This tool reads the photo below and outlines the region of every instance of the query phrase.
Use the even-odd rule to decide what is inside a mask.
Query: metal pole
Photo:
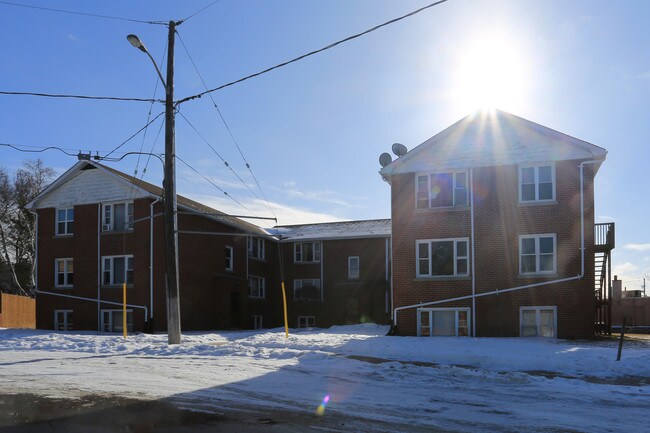
[[[167,312],[168,344],[180,344],[181,337],[178,266],[178,235],[175,168],[175,126],[173,92],[174,58],[175,22],[170,20],[169,26],[165,113],[165,152],[164,181],[164,220],[167,292]]]

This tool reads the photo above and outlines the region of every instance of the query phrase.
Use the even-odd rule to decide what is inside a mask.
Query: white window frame
[[[546,234],[522,235],[519,236],[519,271],[520,275],[538,275],[555,274],[557,271],[557,239],[555,233],[550,233]],[[540,268],[541,263],[540,240],[542,238],[553,238],[553,269],[549,270],[541,271]],[[523,239],[535,239],[535,272],[523,272]]]
[[[323,301],[323,291],[321,285],[321,279],[294,279],[293,283],[294,291],[293,289],[294,297],[293,297],[294,301]],[[298,291],[302,290],[305,285],[305,283],[313,285],[319,289],[320,297],[317,299],[307,299],[297,296]]]
[[[315,328],[316,324],[315,316],[298,316],[297,323],[298,321],[298,329],[306,329]]]
[[[549,162],[547,163],[541,163],[520,165],[518,169],[518,195],[520,203],[535,203],[554,202],[556,199],[556,172],[554,163]],[[551,167],[552,197],[547,199],[540,199],[540,187],[539,170],[543,167]],[[530,200],[523,200],[523,170],[530,168],[534,169],[534,176],[535,198]]]
[[[247,241],[247,245],[248,257],[260,260],[265,260],[265,243],[263,238],[253,237],[248,236]]]
[[[69,236],[74,234],[74,206],[69,208],[60,208],[55,210],[55,232],[57,236]],[[61,220],[59,216],[59,212],[64,212],[65,216],[65,219]],[[63,224],[64,229],[63,232],[61,231],[59,225]],[[72,216],[70,220],[70,212],[72,212]]]
[[[54,286],[58,288],[69,288],[73,287],[74,281],[74,263],[73,258],[56,258],[54,266]],[[59,285],[59,274],[60,276],[59,267],[59,263],[64,263],[64,269],[63,273],[64,283]],[[68,271],[70,265],[72,265],[72,272]],[[72,275],[72,281],[69,281],[69,275]]]
[[[115,213],[114,209],[116,205],[124,205],[125,209],[124,231],[133,231],[134,209],[134,201],[119,201],[121,202],[102,203],[101,211],[102,213],[102,232],[112,231],[116,231],[115,226]]]
[[[417,336],[422,337],[422,327],[427,327],[429,331],[428,337],[441,337],[439,336],[433,335],[433,312],[454,311],[455,323],[455,337],[459,337],[459,312],[465,312],[467,319],[467,337],[471,336],[472,329],[471,324],[471,319],[470,308],[460,307],[452,307],[448,308],[417,308]],[[421,324],[421,317],[423,312],[428,312],[429,324]]]
[[[54,310],[54,331],[70,331],[74,329],[74,321],[71,321],[70,319],[73,313],[73,309],[69,309],[65,310]],[[63,323],[61,324],[58,319],[59,314],[63,314]],[[62,325],[62,328],[60,329],[59,325]]]
[[[520,306],[519,310],[519,321],[520,337],[523,337],[523,317],[524,311],[535,311],[536,317],[536,323],[537,335],[534,337],[553,338],[557,338],[557,306]],[[544,337],[540,335],[541,327],[541,310],[552,310],[554,315],[553,332],[553,336],[549,337]],[[532,336],[524,338],[533,338]]]
[[[468,170],[453,170],[438,172],[424,172],[416,173],[415,178],[415,209],[436,209],[449,208],[459,206],[469,206],[469,200],[470,196],[469,189],[470,188]],[[450,174],[452,177],[452,206],[432,206],[431,181],[432,176],[441,175],[445,174]],[[427,179],[427,191],[428,205],[425,207],[419,207],[418,204],[418,190],[420,177],[424,177],[425,175]],[[459,188],[457,185],[457,174],[464,174],[466,188]],[[458,203],[457,194],[459,190],[465,190],[466,203]]]
[[[122,320],[117,321],[113,318],[115,313],[123,313],[123,309],[101,309],[101,332],[119,333],[123,332],[123,324]],[[133,309],[127,309],[127,332],[133,332]],[[108,313],[108,322],[107,324],[106,317]]]
[[[416,278],[438,278],[461,277],[466,277],[471,275],[470,248],[469,238],[445,238],[441,239],[434,239],[416,240],[415,251],[415,272]],[[435,275],[432,274],[432,249],[431,244],[434,242],[453,242],[453,252],[454,270],[453,274]],[[458,260],[467,260],[467,273],[458,273]],[[467,256],[458,256],[458,242],[465,242],[466,246]],[[420,260],[428,260],[428,273],[420,273],[419,268]],[[427,244],[428,255],[425,259],[420,257],[420,244]]]
[[[348,259],[348,279],[355,280],[359,279],[360,277],[360,260],[359,256],[349,256]],[[355,260],[356,261],[356,265],[354,265]]]
[[[105,287],[112,286],[119,286],[123,284],[123,282],[115,282],[115,277],[114,270],[115,272],[114,260],[117,258],[123,258],[125,262],[124,267],[124,282],[126,282],[127,286],[132,286],[134,278],[134,255],[116,255],[114,256],[102,256],[102,264],[101,285]],[[110,273],[110,283],[105,283],[105,273],[107,272],[106,265],[106,260],[110,260],[110,266],[108,270]],[[129,271],[131,271],[132,277],[132,281],[129,282],[128,279]],[[131,268],[128,267],[129,261],[131,262]]]
[[[232,272],[234,269],[234,248],[231,246],[225,246],[225,270],[228,271]]]
[[[313,241],[311,242],[298,242],[294,243],[294,263],[319,263],[321,260],[321,241]],[[307,260],[303,251],[303,245],[311,245],[312,251],[312,260]]]
[[[260,276],[253,275],[249,275],[248,294],[249,298],[264,299],[265,297],[265,278]],[[257,281],[257,289],[256,293],[253,292],[253,281]]]
[[[253,315],[251,316],[252,322],[252,329],[256,330],[263,329],[263,316],[261,315]]]

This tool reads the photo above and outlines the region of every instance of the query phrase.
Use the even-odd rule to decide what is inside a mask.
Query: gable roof
[[[519,164],[577,159],[605,160],[607,151],[597,146],[500,110],[478,111],[462,119],[421,144],[381,169],[379,173],[384,177],[389,177],[394,174],[424,171],[444,170],[513,164]]]
[[[38,208],[39,203],[62,186],[73,179],[83,171],[90,169],[98,169],[114,178],[116,181],[133,188],[133,196],[138,197],[162,198],[163,194],[163,188],[157,186],[119,171],[115,169],[93,161],[79,161],[40,193],[34,200],[26,206],[30,209]],[[180,195],[176,195],[178,208],[199,214],[204,217],[221,222],[227,225],[251,234],[262,236],[268,236],[267,232],[255,225],[242,220]]]
[[[333,240],[366,238],[391,237],[391,219],[378,219],[376,220],[368,220],[348,221],[295,225],[278,226],[267,230],[272,234],[279,237],[281,241],[320,240]]]

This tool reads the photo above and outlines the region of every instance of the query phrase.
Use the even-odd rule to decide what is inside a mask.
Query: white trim
[[[66,258],[56,258],[54,268],[54,287],[59,288],[72,288],[74,284],[74,260],[71,256]],[[60,274],[58,267],[59,262],[63,262],[64,266],[64,270],[62,273],[64,276],[64,284],[58,284],[58,278]],[[72,272],[68,272],[68,264],[72,262]],[[68,280],[68,274],[72,274],[72,284]]]
[[[320,263],[322,259],[322,245],[320,241],[307,241],[305,242],[294,242],[294,263]],[[307,245],[307,244],[311,245],[312,253],[312,260],[305,260],[303,252],[303,245]]]
[[[543,310],[552,310],[554,315],[553,326],[553,335],[546,338],[557,338],[558,331],[557,326],[557,306],[519,306],[519,333],[520,337],[523,337],[522,333],[523,321],[523,311],[535,311],[535,315],[536,319],[535,321],[536,327],[536,337],[545,337],[540,335],[541,331],[541,322],[540,324],[541,312]]]
[[[315,316],[298,316],[297,321],[297,325],[298,329],[308,329],[313,328],[317,325],[316,324]],[[305,322],[303,327],[301,322]],[[311,324],[309,323],[312,322]]]
[[[73,320],[71,324],[69,320],[69,315],[73,314],[73,309],[59,309],[54,311],[54,331],[70,331],[74,329],[74,321]],[[60,313],[64,313],[63,329],[59,329],[58,314]],[[70,325],[73,326],[71,329]]]
[[[518,165],[518,198],[520,204],[529,203],[541,203],[554,202],[556,199],[556,171],[554,162],[540,162],[542,163],[522,164]],[[539,169],[543,167],[550,167],[551,168],[552,188],[552,197],[549,199],[539,199],[539,187],[540,183],[539,176]],[[534,168],[534,178],[533,183],[535,190],[535,198],[531,200],[523,200],[522,193],[522,180],[523,182],[522,170],[528,168]]]
[[[225,260],[224,264],[225,266],[225,270],[231,272],[234,270],[234,249],[232,246],[226,245],[224,250],[225,254]],[[229,265],[226,263],[229,259]]]
[[[449,170],[437,171],[415,172],[415,209],[435,209],[450,208],[460,206],[465,206],[469,205],[469,190],[468,169],[462,169],[460,170]],[[431,177],[435,175],[443,175],[446,174],[450,174],[452,178],[451,190],[452,206],[432,206],[431,203],[432,199],[431,194],[432,190],[431,183]],[[427,183],[428,207],[418,207],[418,195],[419,177],[423,176],[427,176]],[[456,191],[460,189],[457,186],[457,182],[456,175],[459,174],[465,174],[465,180],[466,202],[459,204],[457,202]]]
[[[556,234],[554,233],[549,233],[547,234],[537,234],[519,235],[518,240],[519,238],[518,246],[519,250],[518,254],[519,258],[519,274],[523,276],[531,276],[538,275],[553,274],[557,272],[557,258],[558,252]],[[535,239],[535,272],[523,272],[522,249],[522,241],[525,239]],[[553,270],[540,271],[541,262],[540,240],[542,238],[553,238]]]
[[[131,253],[126,255],[115,255],[101,256],[101,287],[107,287],[120,285],[126,282],[127,286],[133,286],[134,281],[128,282],[128,276],[129,266],[128,268],[129,259],[131,259],[131,264],[132,266],[130,270],[133,274],[133,280],[134,280],[134,257]],[[115,272],[114,259],[123,257],[124,261],[124,282],[115,282]],[[110,269],[108,270],[110,273],[110,281],[108,284],[104,283],[104,275],[106,271],[106,260],[110,260]]]
[[[249,284],[248,285],[248,297],[256,299],[265,299],[265,278],[260,276],[253,275],[249,275],[248,280]],[[253,280],[257,281],[257,294],[253,294],[252,289],[253,291],[252,282]]]
[[[70,207],[58,208],[55,209],[55,236],[70,236],[74,234],[74,228],[71,230],[69,230],[69,224],[72,223],[74,224],[74,206]],[[59,230],[59,223],[64,223],[65,230],[63,234]],[[62,211],[65,213],[65,219],[60,221],[59,216],[59,212]],[[68,219],[68,211],[71,210],[73,214],[72,219]]]
[[[419,308],[416,310],[417,324],[417,336],[421,338],[422,334],[421,332],[423,326],[421,322],[421,313],[425,312],[429,313],[428,316],[429,324],[424,326],[429,329],[429,337],[437,336],[433,334],[433,312],[451,311],[455,312],[454,317],[454,336],[459,337],[459,312],[465,312],[467,319],[466,327],[467,329],[467,335],[462,336],[468,336],[472,335],[471,330],[472,330],[471,309],[467,307],[450,307],[448,308]]]
[[[356,280],[360,279],[360,257],[358,256],[348,256],[348,279],[352,280]],[[356,259],[356,266],[352,267],[352,261],[353,263],[354,259]],[[356,270],[356,272],[353,276],[353,270]]]
[[[293,301],[323,301],[323,296],[322,283],[320,279],[293,279]],[[299,299],[297,296],[297,291],[303,289],[306,283],[314,287],[318,288],[320,294],[319,299],[312,299],[300,297]]]
[[[101,322],[100,326],[101,332],[108,332],[112,333],[117,332],[123,332],[123,323],[121,320],[117,323],[120,329],[115,329],[116,322],[113,317],[115,313],[123,313],[123,309],[101,309]],[[133,332],[134,326],[134,317],[132,309],[127,309],[127,332]],[[105,330],[105,313],[110,313],[109,318],[108,324],[109,330]],[[131,321],[129,324],[129,318],[130,317]]]
[[[105,202],[101,203],[101,216],[102,232],[123,231],[133,231],[134,207],[134,200],[121,200],[117,201]],[[115,211],[114,209],[116,205],[124,205],[124,230],[115,230]],[[106,214],[108,209],[110,208],[108,220]],[[131,211],[129,215],[129,207]]]
[[[433,278],[456,277],[465,277],[470,276],[471,272],[470,263],[470,245],[469,238],[465,237],[460,238],[425,239],[416,239],[415,252],[415,274],[416,278]],[[432,275],[432,251],[431,244],[434,242],[438,243],[445,242],[451,242],[453,249],[453,274],[440,274]],[[458,259],[465,259],[467,262],[467,272],[462,274],[458,273]],[[428,262],[428,272],[425,274],[419,272],[419,262],[426,259]],[[465,242],[467,256],[458,256],[458,242]],[[427,257],[422,259],[419,257],[419,246],[423,244],[427,246]]]

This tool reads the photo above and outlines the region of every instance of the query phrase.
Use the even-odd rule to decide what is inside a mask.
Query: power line
[[[146,129],[149,125],[156,121],[161,115],[166,114],[163,112],[161,112],[153,119],[124,141],[108,153],[105,157],[109,156],[139,134],[141,132]]]
[[[51,146],[40,148],[33,148],[33,146],[21,146],[24,147],[32,147],[32,149],[23,149],[14,144],[6,143],[0,143],[0,146],[9,147],[21,152],[32,153],[40,153],[44,152],[48,150],[57,150],[67,155],[76,157],[78,155],[67,151],[62,148],[55,146]]]
[[[25,4],[17,3],[6,1],[0,1],[0,4],[40,10],[61,13],[85,16],[99,18],[123,21],[133,22],[145,24],[166,25],[166,22],[160,21],[149,21],[120,17],[97,14],[89,13],[67,10],[44,7]]]
[[[211,3],[195,12],[179,22],[178,24],[179,24],[188,20],[198,14],[204,11],[220,1],[221,0],[216,0]]]
[[[8,95],[29,96],[34,96],[56,98],[70,98],[75,99],[98,100],[130,101],[141,102],[151,102],[149,103],[157,102],[164,103],[163,100],[139,98],[116,97],[106,96],[72,95],[74,94],[54,94],[48,93],[26,92],[0,91],[0,94]]]
[[[179,155],[175,155],[176,158],[201,177],[208,182],[213,186],[223,193],[223,194],[231,199],[248,212],[253,215],[257,216],[251,211],[244,205],[232,196],[227,192],[217,185],[211,180],[197,170],[188,163],[183,160]]]
[[[229,126],[211,93],[207,94],[210,98],[214,107],[217,111],[224,125],[237,149],[247,168],[253,178],[265,201],[268,208],[275,217],[275,213],[270,204],[250,166],[243,153]],[[207,85],[188,49],[179,33],[177,32],[178,37],[195,70],[206,90],[208,89]],[[245,184],[258,200],[259,198],[255,192]],[[230,165],[217,154],[228,167]],[[239,175],[233,171],[233,169],[229,167],[233,172],[239,179]],[[204,139],[208,145],[212,148],[208,142]],[[197,130],[190,124],[195,130]]]
[[[153,143],[149,152],[149,156],[146,161],[145,166],[140,177],[141,181],[143,179],[148,167],[151,158],[151,154],[157,143],[164,125],[164,122],[161,122],[155,139]]]
[[[242,82],[261,75],[319,53],[335,47],[341,44],[352,40],[377,30],[388,25],[392,24],[419,13],[423,11],[448,1],[449,0],[439,0],[404,15],[390,20],[362,32],[358,33],[337,41],[319,49],[307,53],[285,62],[281,63],[258,72],[228,83],[182,99],[176,103],[179,104],[201,97],[206,94],[211,93]]]

